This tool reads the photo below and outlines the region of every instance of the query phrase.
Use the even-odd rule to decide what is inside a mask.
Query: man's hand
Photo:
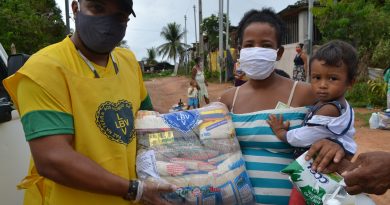
[[[283,121],[283,117],[281,114],[278,118],[276,115],[271,114],[270,116],[269,114],[269,118],[267,121],[274,133],[281,141],[287,142],[286,137],[287,132],[290,124],[287,120],[284,124]]]
[[[307,160],[309,160],[315,157],[315,158],[312,165],[312,170],[316,171],[321,172],[328,167],[328,165],[332,162],[337,164],[338,163],[344,158],[345,154],[344,149],[338,144],[327,139],[321,139],[313,144],[310,148],[305,158]]]
[[[166,205],[170,205],[172,204],[165,200],[161,197],[161,194],[166,193],[175,192],[177,188],[177,187],[173,185],[155,181],[151,181],[148,180],[144,181],[143,194],[141,199],[142,203],[148,205],[148,204],[155,205],[153,204]]]
[[[363,192],[367,193],[380,195],[385,193],[390,187],[390,153],[386,152],[381,152],[372,152],[364,153],[360,154],[357,158],[347,170],[342,175],[344,178],[346,185],[347,185],[346,190],[349,194],[358,194]]]

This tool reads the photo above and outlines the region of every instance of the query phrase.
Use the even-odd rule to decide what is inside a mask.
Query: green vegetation
[[[11,44],[14,43],[18,52],[21,53],[32,54],[44,47],[53,43],[61,41],[66,35],[66,28],[61,16],[61,11],[58,7],[57,9],[55,0],[28,0],[30,1],[22,0],[2,0],[0,3],[0,41],[8,54],[10,51]]]
[[[384,108],[386,105],[386,91],[384,91],[383,87],[386,87],[386,84],[382,81],[379,78],[378,80],[365,82],[359,82],[355,84],[354,85],[352,89],[347,92],[346,97],[346,98],[350,104],[354,107],[369,107]]]
[[[170,70],[166,70],[168,71],[164,71],[157,73],[144,73],[143,76],[144,81],[147,81],[152,79],[155,78],[167,77],[172,75],[172,71]]]
[[[390,0],[339,0],[336,4],[334,0],[320,0],[320,6],[313,9],[314,16],[316,17],[315,22],[321,32],[324,42],[334,39],[339,39],[347,41],[356,47],[359,53],[360,61],[358,73],[359,73],[359,79],[367,79],[368,75],[367,66],[383,68],[387,67],[390,63],[390,58],[388,58],[388,53],[390,50],[390,21],[387,19],[390,14]]]

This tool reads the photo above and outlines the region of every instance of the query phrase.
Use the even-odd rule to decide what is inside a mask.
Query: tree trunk
[[[174,71],[172,75],[173,76],[177,76],[178,68],[179,67],[177,63],[176,62],[176,56],[174,59]]]

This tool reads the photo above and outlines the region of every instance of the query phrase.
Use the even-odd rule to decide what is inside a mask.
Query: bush
[[[382,84],[381,84],[380,80],[375,80],[377,81],[361,82],[355,83],[351,90],[347,91],[346,96],[346,98],[350,104],[354,107],[377,107],[382,108],[386,106],[386,92],[383,92]]]
[[[143,73],[143,77],[144,81],[151,80],[149,79],[163,77],[171,76],[173,72],[172,70],[164,70],[166,71],[162,71],[158,73]]]

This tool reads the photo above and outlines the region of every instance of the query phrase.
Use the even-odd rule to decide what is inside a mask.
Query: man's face
[[[104,16],[115,15],[117,18],[119,22],[124,23],[128,22],[130,13],[129,13],[125,11],[121,10],[118,0],[81,0],[79,5],[81,10],[85,15],[96,16]]]

